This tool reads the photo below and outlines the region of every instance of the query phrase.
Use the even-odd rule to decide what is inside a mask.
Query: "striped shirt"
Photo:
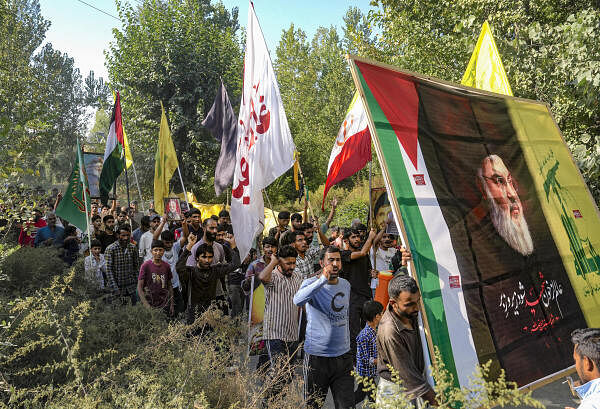
[[[298,272],[294,271],[290,277],[284,276],[277,267],[272,273],[270,282],[263,282],[265,289],[265,308],[263,326],[264,338],[271,340],[281,340],[287,342],[298,341],[298,334],[299,309],[293,302],[294,295],[298,290],[302,282],[302,277]]]
[[[318,241],[315,236],[312,241],[303,258],[298,255],[296,259],[296,266],[294,271],[300,273],[303,279],[309,278],[315,274],[314,265],[319,262],[320,248]]]

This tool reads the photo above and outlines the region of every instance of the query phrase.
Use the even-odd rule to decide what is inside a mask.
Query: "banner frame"
[[[370,109],[367,103],[366,96],[357,72],[356,61],[387,69],[413,78],[432,85],[442,84],[459,91],[468,91],[469,93],[524,102],[545,107],[557,129],[564,145],[567,149],[569,156],[575,165],[581,181],[585,186],[589,196],[593,203],[596,210],[596,214],[600,219],[600,211],[571,152],[551,110],[549,104],[545,102],[502,94],[463,85],[402,69],[392,65],[379,62],[369,58],[359,57],[352,54],[346,54],[346,59],[349,65],[353,80],[363,102],[366,112],[373,143],[379,161],[387,166],[381,168],[385,186],[389,193],[391,190],[391,181],[386,162],[382,152]],[[524,391],[532,391],[573,373],[575,369],[573,365],[518,388]],[[392,195],[387,195],[405,245],[408,246],[407,234],[396,197]],[[434,349],[427,314],[422,313],[425,336],[429,350],[430,355],[433,356]],[[410,260],[410,271],[415,272],[414,260]],[[420,302],[421,312],[425,311],[422,297]]]

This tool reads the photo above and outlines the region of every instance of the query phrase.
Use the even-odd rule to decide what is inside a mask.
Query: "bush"
[[[0,261],[0,272],[5,278],[3,289],[7,293],[12,294],[25,295],[36,289],[49,283],[53,277],[63,272],[67,265],[59,258],[59,249],[52,247],[42,247],[38,248],[26,247],[22,247],[14,251],[8,250],[9,254]]]
[[[470,385],[459,388],[454,386],[454,377],[446,368],[438,348],[435,347],[433,365],[430,369],[435,383],[434,390],[439,409],[451,409],[455,408],[472,409],[483,409],[508,406],[542,408],[546,407],[542,403],[531,397],[531,391],[527,392],[520,391],[516,383],[506,380],[504,370],[501,370],[500,374],[495,380],[490,377],[491,360],[482,365],[478,365],[470,379]],[[395,396],[383,399],[379,402],[371,404],[374,409],[410,409],[414,408],[398,375],[397,371],[390,367],[392,374],[392,381],[397,384],[401,392]],[[370,393],[375,401],[376,395],[376,387],[371,379],[363,377],[356,376],[358,382]]]
[[[237,342],[246,332],[239,324],[215,310],[208,310],[191,326],[169,321],[158,311],[149,311],[141,306],[113,305],[98,299],[92,299],[82,278],[83,270],[77,266],[51,279],[50,285],[15,303],[8,313],[15,318],[3,329],[0,349],[0,407],[21,408],[223,408],[258,408],[272,382],[262,372],[252,371],[245,358],[246,347]],[[268,407],[296,409],[302,405],[302,395],[299,381],[295,381],[275,400],[268,403]]]

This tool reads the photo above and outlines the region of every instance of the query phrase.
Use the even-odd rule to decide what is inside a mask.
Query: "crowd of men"
[[[409,396],[419,405],[437,405],[435,394],[427,378],[419,327],[420,292],[415,280],[408,275],[406,267],[412,256],[391,231],[388,220],[376,228],[369,229],[357,219],[348,227],[329,226],[335,215],[337,202],[333,200],[327,221],[321,225],[315,217],[309,220],[306,208],[303,214],[283,211],[278,214],[277,224],[266,236],[257,238],[249,254],[241,261],[227,210],[201,220],[201,211],[192,207],[179,222],[152,211],[140,212],[136,202],[121,208],[114,200],[111,207],[92,203],[89,239],[49,210],[44,217],[41,211],[34,211],[31,219],[23,223],[18,240],[22,246],[53,246],[62,248],[62,258],[71,265],[78,257],[83,257],[87,277],[101,291],[125,302],[163,311],[167,317],[193,323],[198,315],[213,306],[234,317],[240,317],[249,307],[249,294],[262,283],[265,291],[263,334],[271,374],[282,370],[286,373],[269,392],[269,396],[277,393],[285,383],[300,375],[292,369],[295,364],[302,365],[307,407],[320,408],[330,390],[336,408],[353,408],[367,397],[362,385],[355,387],[352,370],[365,378],[378,380],[377,400],[398,394],[399,386],[393,382],[391,368],[397,372]],[[581,408],[596,408],[600,389],[600,330],[589,329],[574,333],[574,357],[581,380],[586,382],[579,393],[592,403]],[[384,305],[374,300],[380,271],[388,271],[394,274],[387,287],[388,302]]]

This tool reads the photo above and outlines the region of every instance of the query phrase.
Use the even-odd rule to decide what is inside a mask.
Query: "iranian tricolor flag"
[[[367,162],[371,160],[371,138],[368,126],[367,118],[362,101],[359,97],[358,93],[355,93],[348,110],[345,118],[341,126],[334,144],[329,160],[326,184],[324,189],[322,209],[323,209],[326,196],[332,186],[353,175],[364,167]]]
[[[99,181],[99,190],[102,203],[107,204],[109,193],[112,189],[118,177],[125,169],[124,154],[124,135],[122,121],[119,92],[117,92],[107,138],[103,165]]]
[[[600,220],[597,209],[550,113],[546,104],[478,90],[429,78],[364,59],[350,57],[356,85],[363,95],[371,132],[395,218],[402,222],[404,241],[413,253],[415,278],[419,284],[424,307],[422,313],[430,345],[439,348],[446,368],[453,374],[457,385],[466,386],[477,365],[492,361],[491,377],[505,369],[507,378],[522,386],[533,386],[550,377],[564,375],[572,365],[571,331],[578,328],[599,326],[600,320],[600,268]]]

